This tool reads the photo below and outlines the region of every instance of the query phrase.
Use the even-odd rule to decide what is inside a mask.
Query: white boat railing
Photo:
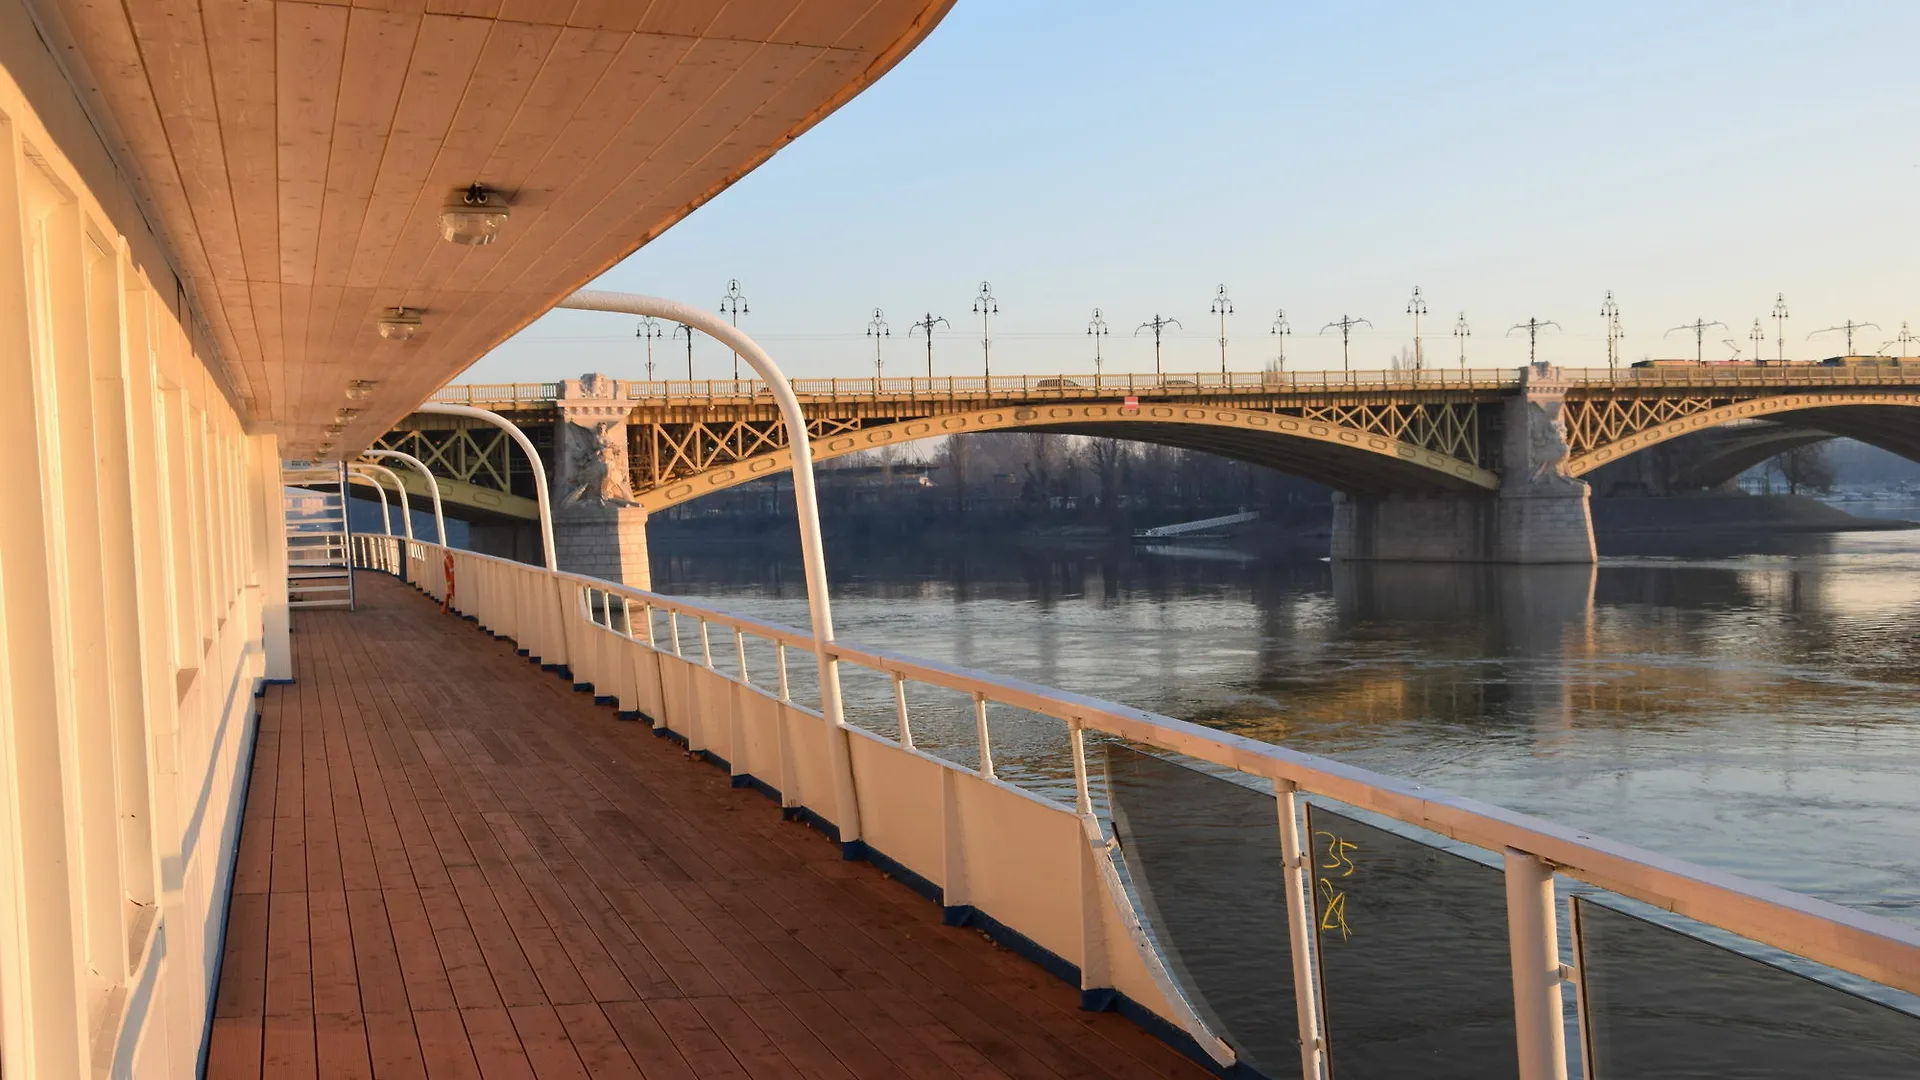
[[[1573,828],[1278,746],[1058,689],[842,642],[825,646],[851,680],[859,670],[892,683],[891,722],[851,727],[853,781],[863,832],[848,857],[868,857],[946,907],[950,920],[975,919],[1056,973],[1079,983],[1086,1001],[1113,1000],[1147,1023],[1168,1026],[1224,1067],[1238,1059],[1224,1032],[1211,1030],[1129,894],[1125,861],[1097,804],[1087,751],[1089,736],[1149,747],[1270,784],[1285,868],[1287,917],[1303,1077],[1319,1077],[1328,1037],[1308,956],[1316,955],[1312,846],[1300,832],[1298,797],[1315,795],[1486,851],[1504,867],[1516,1045],[1523,1080],[1567,1076],[1564,982],[1579,986],[1577,935],[1571,964],[1560,956],[1568,878],[1905,994],[1920,994],[1920,929],[1581,832]],[[836,836],[833,768],[825,722],[792,684],[786,650],[814,651],[809,634],[600,580],[398,537],[355,535],[358,565],[403,573],[415,586],[601,699],[728,767],[736,783],[765,789],[788,812]],[[1058,784],[1010,781],[997,772],[989,711],[1012,709],[1056,720],[1064,737]],[[924,699],[971,700],[973,724],[957,746],[951,722],[930,742]],[[1575,994],[1576,1038],[1585,1030],[1587,1001]]]

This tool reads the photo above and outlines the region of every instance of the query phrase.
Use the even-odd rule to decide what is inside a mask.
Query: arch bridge
[[[1643,450],[1721,425],[1760,420],[1857,439],[1920,460],[1920,362],[1566,370],[1540,365],[1520,369],[1146,375],[1051,375],[794,381],[821,459],[948,435],[1029,430],[1118,438],[1202,450],[1324,482],[1341,494],[1334,551],[1345,557],[1553,561],[1592,559],[1582,475]],[[786,431],[762,385],[748,381],[630,381],[590,375],[556,383],[450,385],[433,398],[501,411],[550,448],[549,467],[561,505],[577,514],[617,507],[645,514],[788,469]],[[441,475],[449,501],[486,516],[531,518],[531,479],[495,432],[449,417],[414,413],[378,443],[419,456]]]

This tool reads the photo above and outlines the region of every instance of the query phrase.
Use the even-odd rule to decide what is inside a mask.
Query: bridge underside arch
[[[1469,462],[1382,435],[1347,426],[1273,413],[1210,406],[1150,403],[1132,407],[1111,403],[1066,403],[993,408],[844,431],[814,440],[816,461],[947,435],[1030,430],[1122,439],[1198,450],[1276,469],[1356,494],[1407,495],[1490,493],[1499,487],[1499,475]],[[637,502],[653,511],[791,469],[790,450],[779,448],[634,493]]]
[[[1865,442],[1919,462],[1920,458],[1920,392],[1847,392],[1790,394],[1742,401],[1707,409],[1637,431],[1569,457],[1565,466],[1568,475],[1576,477],[1645,449],[1694,433],[1736,421],[1766,419]]]

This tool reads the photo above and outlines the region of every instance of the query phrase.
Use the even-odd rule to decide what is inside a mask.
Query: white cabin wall
[[[192,307],[134,195],[18,0],[0,0],[0,477],[0,893],[0,1072],[10,1080],[96,1076],[189,1077],[196,1074],[220,966],[225,913],[255,726],[255,693],[273,652],[274,678],[286,678],[285,558],[276,437],[249,431],[220,377]]]

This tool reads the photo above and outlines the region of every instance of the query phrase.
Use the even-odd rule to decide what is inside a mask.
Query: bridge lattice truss
[[[670,488],[689,479],[757,460],[789,448],[786,426],[776,418],[635,422],[629,424],[631,484],[637,496]],[[1271,416],[1296,418],[1311,425],[1378,436],[1482,470],[1493,470],[1495,453],[1482,419],[1483,407],[1476,402],[1409,402],[1405,403],[1303,405],[1257,410]],[[827,417],[809,419],[809,434],[821,458],[881,446],[858,436],[911,424],[903,417]],[[1044,429],[1048,426],[1069,427],[1074,433],[1099,437],[1099,427],[1076,415],[1070,422],[1049,425],[1045,406],[1003,409],[1014,422],[992,426],[999,429]],[[908,439],[982,429],[973,424],[957,425],[956,418],[926,418],[927,432],[901,432]],[[1021,412],[1036,414],[1022,420]]]
[[[1743,398],[1730,395],[1694,395],[1666,397],[1571,397],[1565,402],[1562,414],[1569,456],[1579,457],[1604,446],[1621,442],[1640,433],[1734,404]]]

